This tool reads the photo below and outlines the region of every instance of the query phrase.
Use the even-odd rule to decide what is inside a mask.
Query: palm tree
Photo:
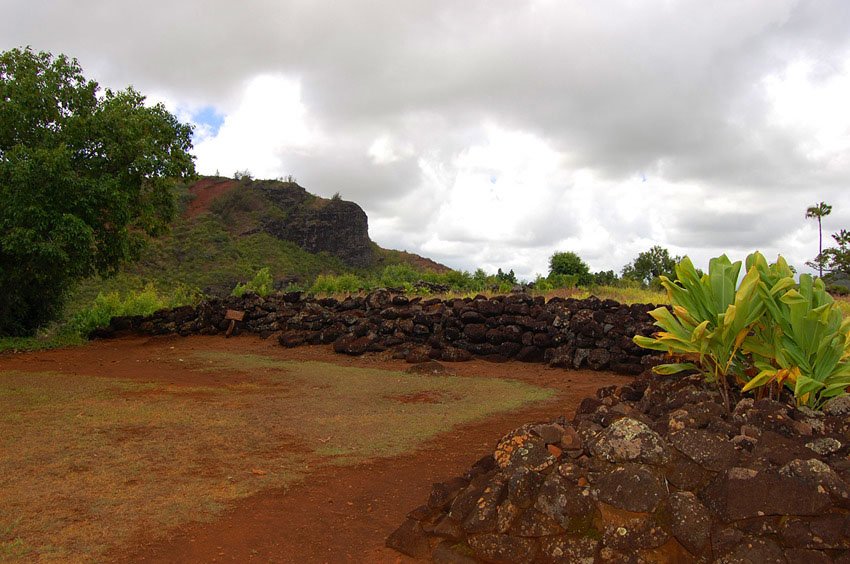
[[[808,219],[812,218],[816,218],[818,222],[819,234],[819,252],[817,261],[819,269],[819,275],[822,279],[823,266],[822,259],[822,218],[830,214],[833,206],[820,201],[818,204],[807,208],[805,217]]]

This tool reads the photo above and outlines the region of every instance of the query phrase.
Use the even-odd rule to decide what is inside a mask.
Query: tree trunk
[[[822,235],[821,218],[822,217],[818,216],[819,230],[819,252],[818,259],[819,273],[819,277],[822,278],[823,265],[822,252]]]

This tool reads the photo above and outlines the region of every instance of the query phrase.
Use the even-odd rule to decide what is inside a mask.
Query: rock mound
[[[850,562],[850,400],[835,400],[821,412],[795,408],[792,399],[740,399],[730,413],[723,408],[716,392],[696,377],[643,376],[628,386],[600,389],[595,398],[585,398],[574,418],[522,426],[499,440],[493,455],[481,459],[463,476],[434,485],[427,503],[409,513],[407,520],[387,538],[387,546],[409,555],[439,562]]]

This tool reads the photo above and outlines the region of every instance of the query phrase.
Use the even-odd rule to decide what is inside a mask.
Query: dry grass
[[[581,287],[568,289],[553,290],[543,294],[547,300],[554,297],[582,299],[594,296],[602,300],[611,299],[623,304],[646,303],[662,305],[670,303],[666,292],[634,287],[595,286],[588,288]]]
[[[838,307],[842,312],[845,317],[850,316],[850,296],[834,296],[836,303]]]
[[[409,451],[439,432],[492,413],[550,397],[552,391],[505,380],[412,375],[376,369],[346,368],[328,364],[283,362],[260,356],[211,353],[185,360],[198,370],[224,370],[226,375],[241,374],[223,385],[200,386],[122,381],[94,373],[90,375],[47,373],[0,372],[0,543],[0,560],[93,561],[137,536],[164,535],[175,526],[193,520],[211,520],[227,503],[269,488],[288,486],[326,464],[348,464]],[[405,403],[402,399],[426,391],[442,403]]]

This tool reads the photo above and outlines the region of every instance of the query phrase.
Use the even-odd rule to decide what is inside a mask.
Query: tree
[[[25,48],[0,53],[0,335],[26,335],[59,313],[63,296],[76,280],[94,273],[110,274],[139,251],[146,237],[163,231],[174,214],[173,179],[194,175],[190,125],[182,124],[161,105],[144,106],[145,97],[133,89],[100,94],[97,82],[85,78],[77,60]]]
[[[495,276],[499,281],[512,284],[517,284],[518,282],[515,274],[512,268],[508,273],[503,272],[499,267]]]
[[[823,202],[819,202],[818,204],[807,208],[805,216],[807,219],[816,218],[818,222],[819,238],[819,250],[818,257],[816,260],[819,270],[819,276],[823,278],[823,259],[822,236],[822,218],[830,214],[832,210],[832,206]]]
[[[606,271],[599,271],[591,275],[593,284],[600,286],[613,286],[618,285],[619,279],[616,273],[612,270]]]
[[[842,229],[837,233],[831,234],[838,247],[827,248],[820,253],[818,261],[806,263],[810,266],[826,267],[830,274],[840,275],[840,277],[850,277],[850,231]]]
[[[574,252],[568,251],[566,252],[557,252],[552,255],[549,260],[549,275],[563,275],[578,276],[578,285],[587,285],[591,283],[592,279],[588,265]]]
[[[645,286],[649,285],[659,277],[663,275],[671,278],[675,278],[675,266],[682,259],[679,257],[673,257],[666,248],[656,245],[646,251],[642,252],[629,264],[622,269],[622,278],[634,280]]]

